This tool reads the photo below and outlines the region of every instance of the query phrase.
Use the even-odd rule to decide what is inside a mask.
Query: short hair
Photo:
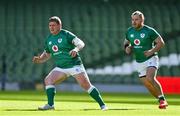
[[[132,13],[131,17],[135,15],[137,15],[142,19],[144,20],[145,18],[144,19],[144,14],[143,13],[139,11],[136,11]]]
[[[55,16],[49,18],[49,22],[56,22],[57,24],[61,24],[61,19],[59,17]]]

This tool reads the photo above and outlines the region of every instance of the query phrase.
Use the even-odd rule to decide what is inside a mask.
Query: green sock
[[[158,97],[160,103],[160,100],[165,100],[165,99],[164,95],[161,95],[159,96]]]
[[[53,86],[46,86],[46,92],[48,100],[48,104],[51,106],[54,105],[54,101],[55,91],[55,87]]]
[[[92,90],[90,91],[88,91],[91,97],[97,101],[100,106],[101,106],[105,105],[101,96],[97,88],[93,87],[89,88]]]

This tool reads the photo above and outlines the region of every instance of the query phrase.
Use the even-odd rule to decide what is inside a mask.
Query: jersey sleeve
[[[75,35],[72,33],[68,31],[67,34],[67,38],[69,43],[72,43],[72,40],[77,37],[75,36],[77,35]]]
[[[160,36],[158,32],[154,29],[152,28],[150,31],[150,35],[152,40],[154,41],[156,38]]]

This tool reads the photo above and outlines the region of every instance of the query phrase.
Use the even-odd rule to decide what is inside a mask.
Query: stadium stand
[[[42,80],[54,66],[51,60],[44,64],[38,65],[31,63],[32,57],[38,53],[43,51],[44,41],[48,34],[48,18],[55,15],[60,16],[63,23],[63,28],[70,30],[83,40],[86,44],[84,50],[80,53],[84,62],[86,68],[91,77],[92,82],[99,83],[107,83],[138,84],[137,75],[134,70],[134,62],[132,58],[124,54],[123,49],[123,41],[125,37],[125,33],[130,24],[130,16],[133,11],[140,10],[145,14],[147,24],[157,29],[157,30],[163,37],[167,45],[159,52],[161,66],[158,75],[165,76],[180,76],[180,16],[179,1],[173,0],[159,0],[161,1],[152,0],[147,3],[147,0],[143,1],[139,0],[142,4],[128,0],[125,1],[121,0],[75,0],[77,1],[67,0],[55,1],[49,5],[49,1],[41,1],[29,0],[25,1],[21,0],[17,1],[4,1],[2,0],[0,6],[0,15],[1,13],[0,22],[0,59],[0,74],[3,75],[2,68],[3,61],[1,56],[5,55],[6,57],[8,81],[25,82],[38,82]],[[73,83],[74,79],[69,78],[66,82]]]

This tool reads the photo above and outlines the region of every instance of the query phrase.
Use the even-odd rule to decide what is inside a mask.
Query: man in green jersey
[[[97,101],[101,109],[102,110],[106,110],[108,109],[103,100],[97,88],[93,86],[89,80],[89,78],[82,63],[81,59],[78,53],[85,45],[83,41],[81,40],[76,36],[70,32],[66,30],[62,29],[62,24],[60,18],[56,16],[54,16],[49,19],[49,28],[50,34],[46,40],[45,43],[45,49],[43,53],[39,56],[34,56],[33,58],[33,62],[36,63],[43,63],[45,62],[52,57],[55,62],[56,66],[46,77],[44,81],[48,100],[47,104],[43,106],[38,108],[40,110],[49,110],[54,109],[54,97],[56,92],[55,87],[56,84],[61,82],[65,80],[68,76],[73,76],[81,87],[88,92],[91,97]]]
[[[151,94],[159,100],[159,108],[161,109],[165,109],[168,105],[165,98],[162,90],[161,85],[157,80],[156,77],[159,64],[159,60],[157,54],[158,51],[164,46],[164,42],[162,38],[155,29],[146,25],[144,25],[144,15],[140,11],[136,11],[131,15],[132,23],[132,27],[129,28],[126,34],[126,38],[124,42],[125,51],[127,54],[131,54],[132,51],[135,56],[135,58],[137,63],[137,67],[136,67],[139,74],[140,79],[145,86],[150,92]]]

